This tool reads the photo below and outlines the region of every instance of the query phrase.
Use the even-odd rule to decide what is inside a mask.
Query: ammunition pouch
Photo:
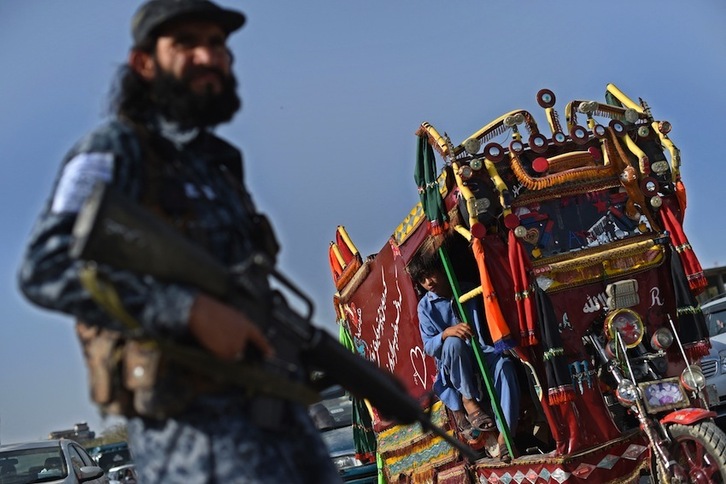
[[[80,342],[88,369],[91,399],[98,405],[104,414],[122,415],[131,416],[133,394],[124,388],[120,371],[123,349],[123,344],[121,333],[94,326],[88,325],[79,321],[76,325],[76,332]]]
[[[138,416],[161,420],[177,415],[189,407],[195,399],[201,395],[228,392],[234,390],[245,397],[260,401],[264,407],[269,407],[273,400],[286,400],[308,405],[319,400],[319,393],[305,382],[291,380],[287,377],[268,370],[224,363],[197,351],[169,345],[156,340],[144,340],[127,338],[123,333],[77,321],[76,330],[89,371],[90,396],[104,414],[122,415],[128,418]]]
[[[90,396],[104,414],[121,415],[128,417],[139,416],[161,420],[180,413],[200,394],[223,391],[228,386],[191,371],[170,360],[153,341],[128,339],[120,332],[87,324],[79,321],[75,326],[88,368]]]

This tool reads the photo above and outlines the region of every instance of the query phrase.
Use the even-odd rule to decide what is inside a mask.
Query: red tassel
[[[521,334],[520,335],[520,344],[523,346],[533,346],[539,343],[538,339],[537,338],[533,332],[531,332],[525,335]]]
[[[664,228],[670,233],[672,245],[675,247],[688,280],[689,286],[695,297],[702,293],[709,284],[706,278],[701,265],[692,249],[679,221],[671,206],[665,202],[662,206],[659,212]]]
[[[560,386],[560,387],[549,389],[548,396],[548,401],[549,405],[560,405],[574,400],[575,395],[574,388],[567,386]]]
[[[447,231],[449,227],[448,222],[441,223],[437,221],[429,221],[428,228],[429,234],[434,236],[443,234]]]
[[[367,453],[357,453],[355,454],[356,458],[360,460],[363,464],[375,461],[375,458],[373,454],[369,452],[365,452]]]
[[[696,361],[701,358],[709,354],[711,346],[710,340],[702,340],[704,341],[699,341],[691,345],[684,345],[684,349],[686,354],[690,361]]]
[[[530,261],[524,250],[519,239],[515,236],[513,231],[510,231],[508,240],[509,262],[512,275],[519,326],[520,345],[525,346],[532,346],[538,343],[535,331],[536,319],[533,295],[530,289]]]

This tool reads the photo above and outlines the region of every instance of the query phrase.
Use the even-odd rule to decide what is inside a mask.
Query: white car
[[[700,363],[703,372],[706,377],[707,393],[711,409],[717,412],[719,417],[726,415],[726,295],[702,305],[702,310],[704,314],[709,332],[712,347],[709,355],[703,357]]]
[[[102,484],[106,482],[103,469],[95,464],[84,448],[74,441],[64,438],[56,440],[48,440],[4,445],[0,446],[0,481],[4,484],[23,484],[38,483],[69,484],[90,483]]]
[[[134,464],[130,463],[108,469],[107,476],[110,484],[136,484],[138,480]]]

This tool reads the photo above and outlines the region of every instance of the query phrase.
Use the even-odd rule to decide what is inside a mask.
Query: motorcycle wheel
[[[726,434],[711,421],[704,421],[691,425],[674,424],[667,427],[672,439],[669,450],[671,457],[680,467],[680,472],[675,472],[687,476],[687,482],[696,484],[707,483],[726,483]]]

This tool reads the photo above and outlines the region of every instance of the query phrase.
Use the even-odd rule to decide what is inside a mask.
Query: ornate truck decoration
[[[427,122],[417,130],[419,158],[414,176],[422,197],[377,254],[363,259],[342,225],[338,227],[328,252],[336,291],[334,299],[342,337],[353,342],[350,347],[395,375],[444,428],[480,453],[480,458],[472,463],[438,437],[421,431],[418,426],[397,425],[370,407],[360,418],[370,421],[382,470],[389,482],[590,482],[637,482],[645,474],[654,482],[726,482],[726,435],[714,424],[698,362],[711,345],[696,298],[707,282],[683,228],[687,194],[680,175],[681,155],[669,137],[670,123],[655,119],[646,101],[634,101],[610,83],[604,101],[574,100],[565,104],[563,118],[555,109],[555,93],[543,88],[536,97],[549,127],[543,131],[528,110],[518,109],[502,115],[456,145]],[[481,298],[492,344],[516,360],[521,388],[521,419],[516,434],[503,433],[515,457],[508,463],[497,459],[496,430],[475,435],[462,433],[451,413],[431,393],[436,364],[423,351],[416,310],[420,294],[405,268],[414,257],[437,252],[444,256],[453,286],[464,280],[480,284],[473,292],[454,293],[460,302]],[[482,367],[482,381],[487,384],[487,369]],[[438,170],[435,153],[444,165]]]

